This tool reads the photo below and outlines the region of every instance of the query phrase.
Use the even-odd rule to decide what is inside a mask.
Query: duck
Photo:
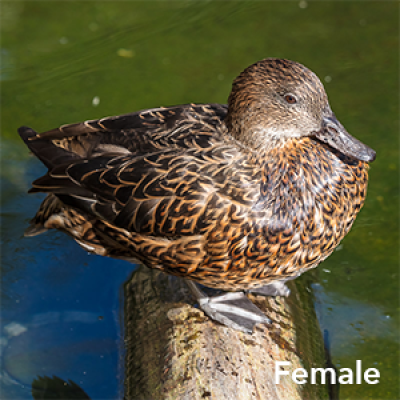
[[[250,65],[234,80],[227,104],[189,104],[148,109],[127,114],[65,125],[40,134],[25,126],[19,128],[19,134],[32,153],[48,168],[48,172],[34,181],[29,192],[43,192],[47,194],[25,234],[30,237],[55,228],[71,236],[85,251],[142,264],[185,279],[203,311],[214,320],[250,334],[257,323],[269,324],[270,320],[249,298],[248,293],[267,296],[288,296],[290,292],[285,283],[319,264],[329,256],[348,233],[366,198],[369,165],[376,157],[375,151],[348,133],[332,111],[323,85],[315,73],[298,62],[276,58],[267,58]],[[216,289],[219,295],[208,295],[204,287]]]

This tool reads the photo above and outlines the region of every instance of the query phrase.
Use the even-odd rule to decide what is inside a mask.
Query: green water
[[[67,123],[125,113],[145,108],[193,102],[226,102],[233,78],[248,65],[260,59],[272,56],[293,59],[311,68],[324,82],[333,110],[349,132],[377,151],[377,160],[371,165],[369,190],[367,201],[351,232],[336,252],[319,267],[315,282],[316,306],[322,328],[329,332],[332,360],[339,367],[355,368],[355,360],[362,360],[364,368],[377,367],[382,375],[378,385],[341,385],[340,399],[399,399],[399,214],[399,119],[399,4],[395,2],[264,2],[260,1],[206,2],[187,1],[131,2],[44,2],[2,1],[1,6],[1,57],[2,257],[2,306],[10,321],[28,320],[33,309],[16,307],[14,302],[31,290],[33,276],[42,296],[46,296],[46,281],[40,281],[42,274],[35,274],[39,247],[41,260],[69,258],[71,251],[78,253],[75,265],[85,264],[84,252],[62,235],[46,236],[42,239],[22,239],[22,233],[41,197],[24,195],[31,180],[44,171],[39,162],[31,158],[16,134],[16,129],[23,124],[42,131]],[[23,364],[7,360],[7,372],[18,381],[24,381],[19,375],[30,376]],[[61,282],[74,282],[74,272],[58,272],[52,269],[52,289]],[[13,386],[8,381],[3,393],[12,398]],[[126,269],[115,285],[120,285],[129,267],[118,266]],[[13,290],[13,285],[23,280],[25,284]],[[53,332],[60,334],[55,324]]]

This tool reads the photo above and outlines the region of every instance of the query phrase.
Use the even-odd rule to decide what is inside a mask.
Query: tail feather
[[[48,230],[48,229],[45,225],[49,218],[53,215],[58,213],[62,210],[63,206],[62,202],[53,194],[49,194],[43,201],[38,210],[34,218],[30,222],[30,226],[25,230],[24,235],[27,236],[34,236],[42,233]]]
[[[93,191],[88,190],[83,187],[76,184],[67,176],[65,178],[61,177],[54,178],[49,174],[47,174],[37,179],[32,183],[32,187],[29,191],[29,193],[42,192],[49,192],[57,194],[66,194],[70,196],[82,197],[90,199],[94,197]]]
[[[54,168],[55,166],[65,164],[69,164],[74,161],[81,159],[81,157],[76,154],[57,146],[50,140],[41,139],[39,135],[31,128],[25,126],[18,128],[18,132],[25,143],[32,152],[50,169]]]
[[[47,231],[48,229],[41,225],[37,225],[32,223],[31,224],[24,232],[24,236],[26,237],[30,237],[38,235],[43,233]]]
[[[63,201],[53,194],[49,194],[44,200],[38,210],[35,216],[31,221],[31,225],[27,228],[24,234],[26,236],[36,236],[50,229],[58,229],[70,235],[86,250],[96,254],[105,255],[106,251],[104,242],[101,238],[101,234],[95,226],[95,219],[89,217],[82,212],[67,206]]]

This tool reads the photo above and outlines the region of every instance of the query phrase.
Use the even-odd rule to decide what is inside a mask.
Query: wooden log
[[[321,334],[314,310],[312,295],[303,277],[288,284],[292,292],[289,298],[252,296],[252,300],[261,308],[272,321],[271,325],[257,325],[252,335],[242,333],[213,322],[198,309],[184,281],[141,266],[125,286],[125,399],[134,400],[149,399],[153,400],[164,399],[203,399],[266,400],[329,399],[328,387],[324,385],[295,384],[289,376],[282,377],[278,386],[275,382],[275,361],[289,361],[291,366],[285,367],[290,373],[297,368],[304,368],[309,372],[311,367],[325,368],[324,348]]]

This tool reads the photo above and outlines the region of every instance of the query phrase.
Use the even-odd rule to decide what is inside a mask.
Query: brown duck
[[[132,261],[139,260],[149,267],[186,278],[205,312],[213,318],[237,329],[251,331],[254,323],[270,321],[243,293],[249,291],[267,295],[288,295],[289,291],[282,282],[316,266],[330,254],[349,231],[366,198],[369,163],[376,159],[374,151],[347,133],[331,110],[323,85],[315,74],[301,64],[289,60],[269,58],[249,66],[234,81],[228,106],[217,104],[194,104],[155,109],[68,125],[39,134],[27,127],[20,128],[19,133],[29,148],[48,168],[47,174],[33,182],[31,192],[48,192],[26,235],[34,235],[51,228],[59,229],[69,234],[86,250],[93,253]],[[230,292],[221,296],[209,297],[191,281]]]

